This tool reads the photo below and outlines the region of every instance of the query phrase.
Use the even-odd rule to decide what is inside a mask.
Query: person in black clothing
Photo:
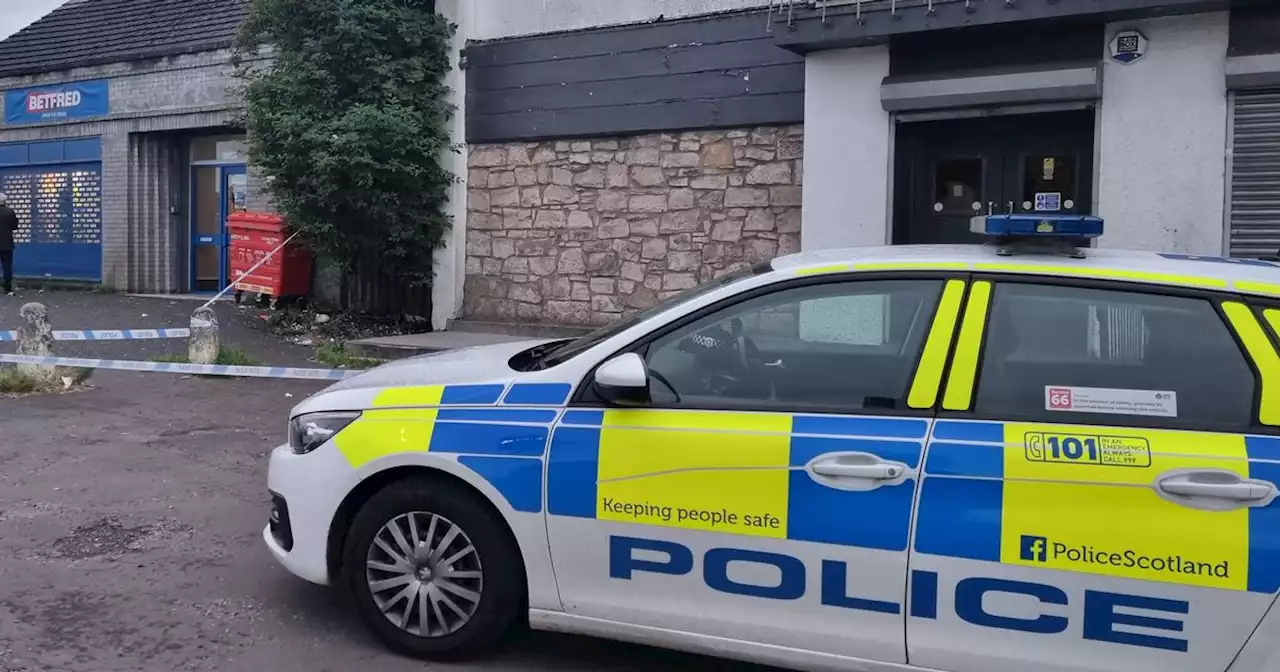
[[[3,276],[3,292],[7,295],[13,295],[13,286],[12,288],[14,252],[15,246],[14,235],[20,225],[16,214],[7,204],[7,197],[0,192],[0,270]]]

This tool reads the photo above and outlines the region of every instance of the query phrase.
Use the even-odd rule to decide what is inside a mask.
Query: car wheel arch
[[[526,582],[525,598],[527,602],[528,565],[525,559],[526,551],[504,514],[504,507],[510,511],[510,506],[495,492],[491,494],[485,492],[483,487],[460,474],[434,466],[415,464],[400,464],[388,466],[365,477],[346,495],[336,511],[330,526],[326,549],[326,560],[330,577],[337,577],[341,574],[343,551],[353,518],[373,495],[394,483],[412,479],[431,481],[449,482],[466,490],[479,502],[490,509],[502,523],[502,529],[519,552],[518,560]]]

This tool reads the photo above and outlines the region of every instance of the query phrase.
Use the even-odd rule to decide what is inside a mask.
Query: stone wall
[[[469,154],[466,278],[463,314],[466,319],[597,326],[733,270],[799,250],[803,128],[795,126],[565,141],[471,146]]]

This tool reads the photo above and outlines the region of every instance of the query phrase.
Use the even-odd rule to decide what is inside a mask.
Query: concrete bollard
[[[17,354],[29,356],[44,357],[51,356],[54,339],[47,308],[41,303],[32,302],[21,306],[20,313],[22,323],[18,330]],[[36,379],[41,385],[54,385],[58,378],[56,367],[43,365],[19,365],[20,370]]]
[[[190,323],[189,362],[195,364],[215,364],[219,354],[220,344],[218,325],[216,314],[211,307],[200,307],[193,312]]]

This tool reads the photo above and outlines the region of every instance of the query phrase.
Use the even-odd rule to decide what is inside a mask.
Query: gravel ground
[[[266,515],[265,456],[281,438],[287,409],[321,385],[302,381],[204,379],[164,374],[97,372],[87,389],[66,394],[0,399],[0,667],[0,672],[96,672],[271,669],[275,672],[339,672],[359,666],[384,672],[419,670],[555,670],[560,672],[706,669],[760,672],[761,668],[585,638],[533,633],[485,660],[463,665],[424,664],[390,655],[375,643],[334,592],[298,580],[276,565],[259,539]],[[0,299],[0,329],[16,328],[18,306],[36,299],[48,305],[55,329],[103,329],[184,326],[198,302],[87,293],[53,292]],[[311,349],[277,342],[254,326],[262,311],[218,306],[224,342],[240,346],[270,365],[313,366]],[[142,360],[185,349],[185,340],[58,344],[57,354]],[[10,344],[0,344],[0,352],[13,352]]]

